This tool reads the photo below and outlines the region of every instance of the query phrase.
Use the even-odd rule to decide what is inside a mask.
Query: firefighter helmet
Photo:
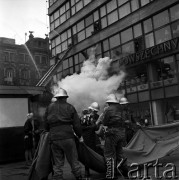
[[[115,94],[109,94],[111,95],[107,96],[106,101],[108,103],[119,103],[119,100],[118,102],[117,98]]]
[[[68,97],[67,91],[61,88],[59,89],[58,90],[54,96],[54,98],[61,97]]]
[[[97,102],[93,102],[88,108],[98,112],[100,109],[100,107],[98,103]]]
[[[120,100],[120,104],[128,104],[129,102],[126,97],[122,97]]]

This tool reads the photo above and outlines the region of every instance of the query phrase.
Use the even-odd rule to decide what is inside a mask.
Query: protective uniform
[[[74,107],[70,104],[63,100],[61,100],[68,97],[66,90],[60,89],[59,88],[59,92],[53,97],[57,98],[57,101],[53,102],[47,107],[45,115],[46,129],[49,129],[49,133],[51,142],[51,146],[53,162],[53,175],[52,179],[55,180],[59,180],[63,179],[63,173],[62,168],[64,164],[65,156],[66,155],[67,160],[71,166],[73,174],[75,175],[76,179],[80,179],[81,177],[81,167],[78,161],[78,157],[74,137],[74,132],[79,137],[81,137],[82,131],[80,123],[80,120]]]
[[[123,152],[122,146],[123,148],[126,144],[125,137],[125,124],[124,119],[122,116],[121,108],[119,102],[116,97],[115,94],[110,94],[107,98],[106,102],[109,104],[109,107],[105,110],[103,120],[103,125],[106,126],[107,126],[105,134],[105,138],[104,155],[106,159],[106,160],[111,158],[114,160],[115,166],[113,167],[117,167],[117,163],[121,162],[122,159],[125,159]],[[127,176],[127,169],[126,165],[122,165],[124,166],[119,168],[121,169],[119,170],[123,171],[123,175],[126,176]]]

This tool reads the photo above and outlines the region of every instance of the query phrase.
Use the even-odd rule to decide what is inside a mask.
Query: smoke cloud
[[[125,72],[121,70],[110,77],[108,69],[109,70],[111,67],[111,65],[112,59],[108,58],[110,57],[101,58],[97,61],[95,57],[93,49],[92,50],[89,59],[84,62],[80,74],[74,74],[66,77],[60,81],[58,82],[57,86],[53,86],[53,93],[57,92],[58,88],[62,88],[66,90],[69,96],[68,102],[74,105],[78,113],[81,114],[82,110],[87,109],[93,101],[94,102],[98,102],[102,110],[103,105],[104,107],[106,97],[111,93],[116,93],[117,97],[119,98],[123,96],[123,94],[117,93],[117,90],[120,84],[123,80],[125,76]]]

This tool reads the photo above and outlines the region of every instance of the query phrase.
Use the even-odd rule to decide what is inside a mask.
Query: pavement
[[[15,162],[17,163],[1,164],[0,165],[0,180],[27,180],[28,175],[30,166],[26,166],[25,162]],[[159,162],[163,165],[158,166],[158,174],[163,177],[160,179],[167,179],[167,177],[172,176],[174,176],[169,179],[175,180],[173,179],[179,179],[179,153],[179,149],[178,149],[168,156],[165,157],[159,160]],[[63,169],[64,175],[64,179],[67,180],[76,180],[71,172],[71,170],[69,165],[66,161],[64,168]],[[87,178],[83,180],[104,180],[105,174],[100,174],[96,172],[92,171],[91,172],[91,177],[87,179]],[[160,178],[156,177],[155,176],[155,169],[153,165],[152,167],[148,168],[149,179],[156,180]],[[144,170],[141,170],[140,172],[141,176],[145,177],[144,173]],[[137,171],[133,171],[133,175],[136,176],[137,176]],[[143,180],[147,178],[139,178],[137,177],[133,179],[138,179]],[[51,175],[50,174],[48,180],[50,180],[52,179]],[[122,176],[117,179],[119,180],[123,180]],[[141,169],[145,169],[146,166],[146,164],[144,168],[144,166],[142,166],[143,168]],[[82,164],[83,169],[83,173],[84,171],[84,166]],[[178,176],[177,178],[174,177]]]

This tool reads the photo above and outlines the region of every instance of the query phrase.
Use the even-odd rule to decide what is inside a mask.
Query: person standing
[[[82,130],[82,134],[84,139],[84,143],[89,147],[96,152],[99,152],[99,148],[97,148],[97,144],[101,144],[100,143],[99,137],[96,135],[95,131],[97,131],[99,127],[96,123],[97,119],[98,119],[99,115],[97,114],[100,109],[100,107],[98,103],[97,102],[93,102],[88,108],[88,110],[84,110],[82,114],[81,120]],[[89,177],[90,175],[90,171],[88,167],[86,165],[85,168],[85,177]]]
[[[75,107],[68,103],[67,102],[68,95],[65,89],[60,88],[56,94],[55,95],[56,101],[51,103],[47,108],[45,114],[45,126],[46,130],[49,130],[49,134],[51,143],[52,158],[53,164],[53,172],[52,179],[55,180],[62,180],[63,178],[63,172],[62,168],[64,165],[65,155],[71,167],[73,173],[77,180],[81,179],[82,177],[80,164],[78,160],[78,156],[74,137],[74,132],[79,137],[81,142],[83,141],[82,135],[82,131],[80,123],[80,120],[78,116]]]
[[[24,125],[24,135],[25,133],[24,139],[24,143],[25,155],[26,165],[31,165],[32,160],[33,146],[33,137],[32,130],[33,132],[32,119],[33,113],[29,113],[28,115],[27,113],[27,119]]]
[[[107,103],[109,107],[105,109],[102,122],[105,127],[105,136],[104,155],[106,161],[111,160],[115,161],[114,162],[114,167],[118,167],[116,166],[120,164],[122,165],[118,169],[124,177],[128,178],[128,169],[125,160],[126,159],[123,153],[123,149],[122,149],[126,144],[125,136],[126,138],[125,131],[125,121],[123,117],[122,116],[121,108],[119,102],[116,97],[115,94],[110,94],[107,98],[106,103]],[[116,171],[117,173],[117,168]]]

